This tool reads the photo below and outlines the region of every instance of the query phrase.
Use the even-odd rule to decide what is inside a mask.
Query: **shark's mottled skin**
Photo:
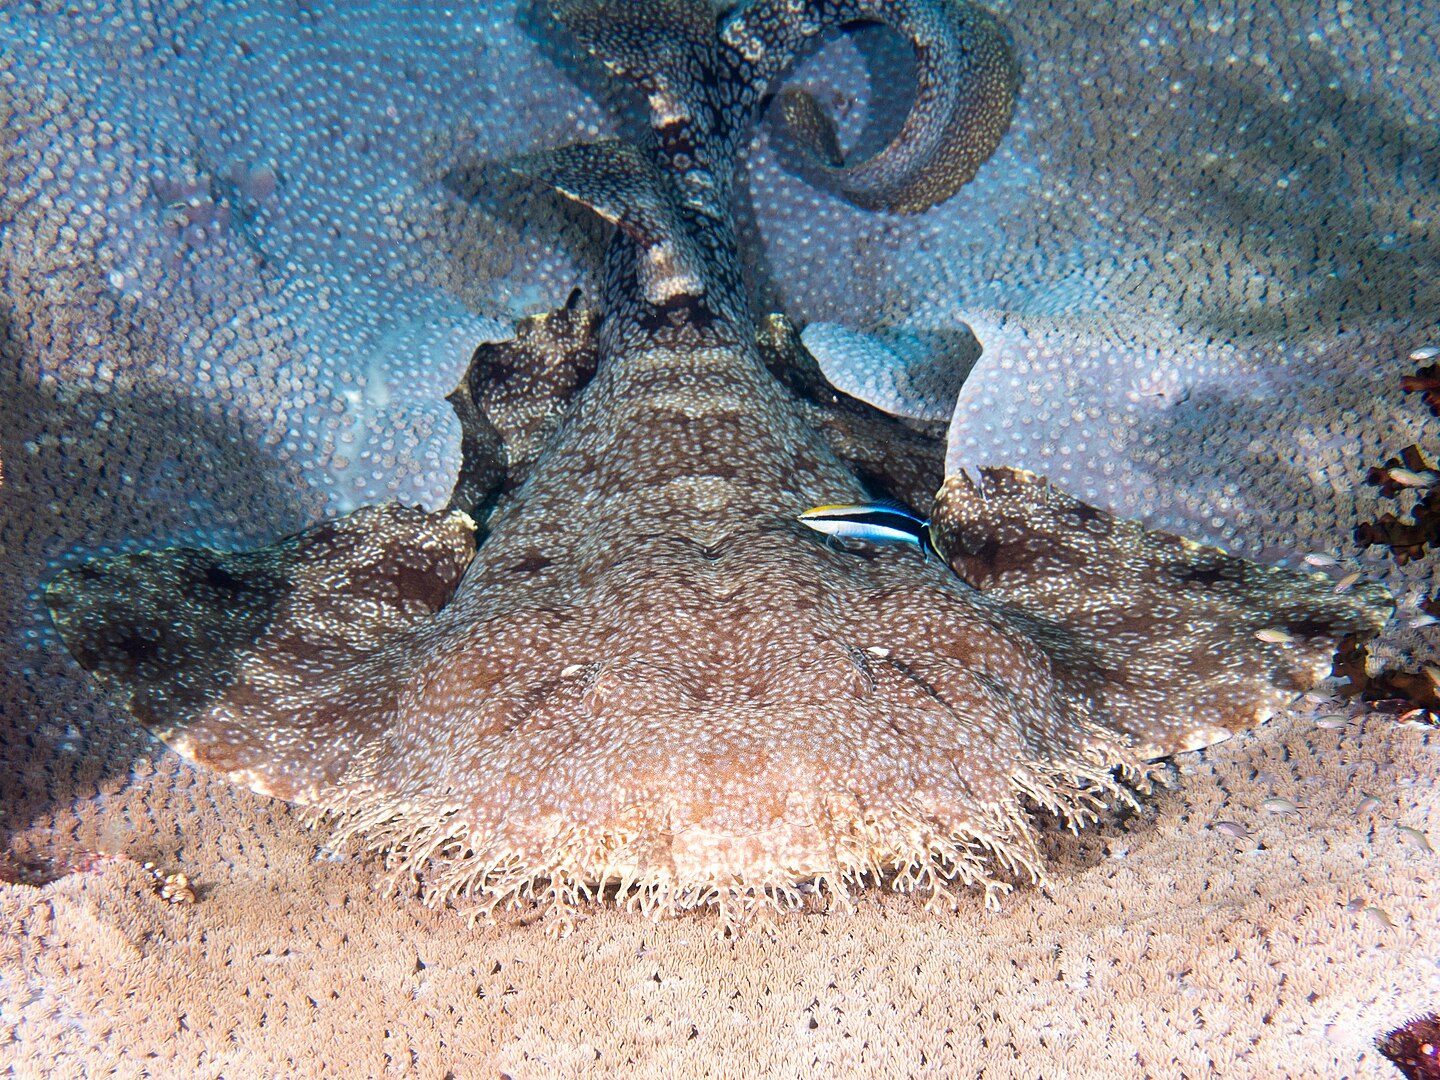
[[[648,909],[791,902],[799,882],[822,882],[843,899],[847,882],[881,878],[901,887],[972,883],[1003,891],[1014,874],[1040,876],[1026,802],[1076,822],[1159,756],[1205,745],[1261,720],[1327,672],[1336,639],[1379,629],[1388,603],[1374,588],[1338,595],[1327,580],[1263,567],[1113,518],[1014,470],[943,479],[939,441],[828,390],[785,320],[754,321],[746,303],[730,208],[737,151],[762,94],[812,35],[857,19],[885,20],[916,42],[920,96],[892,146],[853,169],[825,162],[826,183],[863,205],[910,211],[949,197],[993,149],[1008,123],[1019,76],[1004,32],[989,15],[952,0],[750,3],[716,21],[704,0],[559,0],[553,10],[581,44],[647,95],[654,139],[640,148],[616,140],[529,156],[515,165],[615,222],[597,314],[576,306],[524,324],[513,342],[481,346],[453,401],[466,429],[465,466],[450,508],[434,514],[394,506],[367,508],[249,555],[178,549],[102,561],[60,575],[48,591],[53,617],[80,664],[127,689],[135,716],[184,755],[259,791],[335,813],[425,879],[434,898],[472,892],[490,903],[532,895],[562,908],[612,887]],[[886,493],[924,503],[946,564],[903,551],[832,552],[794,519],[805,508]],[[797,138],[824,152],[824,128],[797,105]]]

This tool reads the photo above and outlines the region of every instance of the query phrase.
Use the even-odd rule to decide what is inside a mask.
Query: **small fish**
[[[1254,636],[1262,642],[1277,644],[1284,644],[1293,643],[1295,639],[1293,635],[1282,628],[1270,627],[1255,631]]]
[[[797,520],[825,535],[828,542],[836,538],[861,540],[876,544],[911,543],[927,554],[934,549],[930,534],[929,522],[898,506],[879,503],[831,505],[815,507],[799,515]]]
[[[1334,588],[1334,592],[1339,593],[1347,591],[1359,581],[1361,576],[1360,572],[1356,571],[1347,574],[1338,580]]]
[[[1251,838],[1253,834],[1244,826],[1236,821],[1220,820],[1213,823],[1213,829],[1238,840],[1245,840]]]
[[[1417,629],[1422,628],[1440,623],[1440,619],[1428,613],[1422,613],[1409,620],[1408,626],[1413,629]]]
[[[1357,805],[1356,810],[1357,814],[1363,815],[1372,813],[1380,807],[1380,802],[1377,797],[1366,795]]]
[[[1318,716],[1314,719],[1315,726],[1327,730],[1338,730],[1347,726],[1349,722],[1349,717],[1343,714],[1335,713],[1331,713]]]
[[[1363,908],[1363,914],[1382,927],[1389,929],[1394,929],[1396,924],[1388,912],[1376,905],[1370,905]]]
[[[1418,829],[1405,826],[1397,826],[1402,842],[1423,852],[1433,852],[1433,849],[1425,833]]]
[[[1390,479],[1401,486],[1410,488],[1431,487],[1440,481],[1440,475],[1433,471],[1427,470],[1422,472],[1404,468],[1392,468],[1387,471]]]
[[[1290,800],[1279,797],[1263,800],[1259,807],[1269,813],[1285,816],[1293,816],[1298,813],[1299,805]]]
[[[1303,561],[1311,566],[1320,567],[1332,567],[1338,564],[1338,560],[1334,556],[1323,553],[1310,553],[1303,556]]]
[[[1408,355],[1411,361],[1421,362],[1440,358],[1440,347],[1432,345],[1428,345],[1415,350]]]

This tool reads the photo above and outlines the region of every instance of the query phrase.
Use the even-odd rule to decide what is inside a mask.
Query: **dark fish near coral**
[[[942,477],[944,446],[925,433],[823,387],[817,366],[783,318],[755,322],[745,303],[731,209],[736,158],[764,93],[811,37],[854,20],[885,21],[916,43],[919,97],[894,144],[851,169],[819,143],[823,182],[861,205],[915,212],[952,195],[1000,140],[1020,77],[1004,31],[988,13],[952,0],[754,1],[717,20],[706,0],[559,0],[553,11],[583,46],[646,94],[654,137],[643,148],[614,140],[531,155],[516,165],[615,222],[598,314],[575,306],[523,323],[513,341],[481,346],[452,401],[465,429],[463,473],[445,512],[371,506],[249,554],[178,548],[100,561],[60,574],[47,591],[55,623],[80,664],[125,689],[135,717],[182,754],[258,791],[327,811],[426,883],[430,899],[472,894],[488,905],[531,897],[557,909],[608,892],[651,911],[718,903],[733,918],[760,904],[793,905],[800,882],[818,883],[843,905],[849,884],[883,880],[898,888],[980,885],[992,896],[1042,872],[1029,809],[1042,806],[1074,824],[1147,775],[1147,762],[1261,722],[1327,672],[1336,639],[1375,633],[1388,615],[1388,598],[1368,584],[1338,595],[1327,578],[1268,568],[1104,514],[1017,470]],[[863,502],[881,493],[930,508],[931,533],[948,567],[882,552],[860,561],[805,541],[795,507]],[[1256,639],[1260,629],[1284,631],[1284,645]]]
[[[1432,1012],[1414,1018],[1379,1038],[1376,1044],[1381,1053],[1396,1066],[1407,1080],[1440,1080],[1440,1018]]]

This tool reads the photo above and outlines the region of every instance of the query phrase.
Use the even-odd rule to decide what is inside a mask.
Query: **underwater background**
[[[561,306],[575,286],[593,294],[606,232],[582,212],[494,167],[516,153],[621,131],[641,122],[639,105],[552,27],[543,4],[81,3],[0,4],[0,318],[0,803],[16,878],[85,850],[117,850],[135,828],[159,851],[179,852],[186,804],[145,815],[136,786],[175,766],[69,660],[50,626],[39,592],[51,575],[85,556],[170,543],[250,546],[372,501],[443,505],[459,466],[459,428],[445,400],[478,342],[506,338],[517,318]],[[918,217],[854,209],[793,175],[761,126],[742,181],[742,240],[757,308],[872,334],[920,362],[954,363],[963,322],[986,347],[960,393],[951,463],[1025,465],[1097,505],[1269,560],[1330,553],[1336,579],[1357,569],[1388,583],[1402,616],[1377,653],[1414,670],[1437,661],[1436,628],[1410,625],[1438,586],[1433,555],[1397,567],[1383,548],[1358,549],[1351,530],[1394,507],[1365,476],[1408,444],[1440,452],[1436,418],[1399,381],[1421,365],[1405,358],[1440,335],[1440,14],[1428,3],[1075,3],[991,5],[1013,33],[1025,77],[1015,122],[999,150],[957,197]],[[903,45],[882,29],[862,29],[829,43],[791,76],[827,105],[852,153],[881,146],[905,111],[910,64]],[[1382,1028],[1379,1007],[1340,1056]],[[307,836],[287,818],[279,835]]]

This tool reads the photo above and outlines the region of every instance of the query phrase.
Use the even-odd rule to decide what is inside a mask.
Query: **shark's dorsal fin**
[[[709,0],[550,0],[551,13],[595,57],[646,95],[652,137],[633,147],[614,140],[530,155],[515,166],[616,223],[622,239],[607,251],[601,306],[607,313],[600,346],[652,344],[675,331],[694,341],[750,341],[754,324],[737,261],[732,204],[736,168],[751,122],[773,83],[820,33],[856,22],[885,22],[911,41],[917,60],[917,96],[900,132],[884,150],[861,163],[845,166],[833,127],[815,102],[797,93],[788,98],[793,141],[815,162],[817,183],[861,207],[906,212],[921,211],[951,196],[993,151],[1011,118],[1020,73],[1008,37],[993,16],[960,0],[751,0],[719,18]]]

